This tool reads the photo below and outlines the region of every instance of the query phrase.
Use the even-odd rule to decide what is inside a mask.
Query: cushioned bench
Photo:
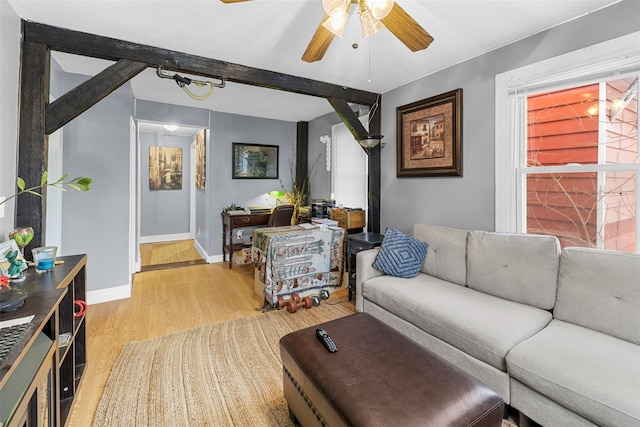
[[[400,334],[390,327],[366,313],[360,313],[288,334],[279,341],[283,367],[284,395],[288,403],[291,418],[305,426],[439,426],[501,426],[504,403],[496,393],[478,380]],[[334,340],[338,348],[336,353],[329,353],[315,336],[316,327],[322,327]]]

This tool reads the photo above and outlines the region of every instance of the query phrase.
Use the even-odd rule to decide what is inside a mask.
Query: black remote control
[[[337,351],[338,349],[336,345],[330,336],[321,328],[317,328],[316,331],[316,337],[319,339],[329,352],[333,353]]]

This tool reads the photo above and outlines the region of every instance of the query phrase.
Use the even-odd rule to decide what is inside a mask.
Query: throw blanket
[[[252,254],[253,266],[259,270],[259,280],[263,282],[265,287],[265,300],[272,306],[276,304],[278,296],[288,297],[295,292],[300,294],[305,291],[319,291],[320,289],[337,288],[341,286],[343,270],[343,247],[345,230],[339,227],[323,228],[316,227],[307,229],[299,226],[286,226],[284,227],[261,228],[254,230]]]

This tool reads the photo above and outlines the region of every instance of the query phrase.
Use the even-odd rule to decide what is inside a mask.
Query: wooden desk
[[[228,253],[229,257],[229,268],[232,269],[233,261],[233,251],[238,250],[245,246],[250,246],[243,243],[233,244],[233,229],[251,226],[267,226],[271,213],[256,213],[235,215],[231,215],[227,212],[222,212],[222,247],[223,263],[225,260],[225,254]],[[227,244],[227,236],[229,240]]]

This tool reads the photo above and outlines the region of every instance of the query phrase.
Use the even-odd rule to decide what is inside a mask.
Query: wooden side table
[[[351,302],[354,292],[355,294],[355,277],[356,273],[355,262],[355,258],[357,253],[364,250],[372,249],[381,245],[384,236],[378,233],[370,232],[366,232],[362,233],[352,234],[347,235],[347,268],[349,281],[348,284],[348,291],[349,299]]]

